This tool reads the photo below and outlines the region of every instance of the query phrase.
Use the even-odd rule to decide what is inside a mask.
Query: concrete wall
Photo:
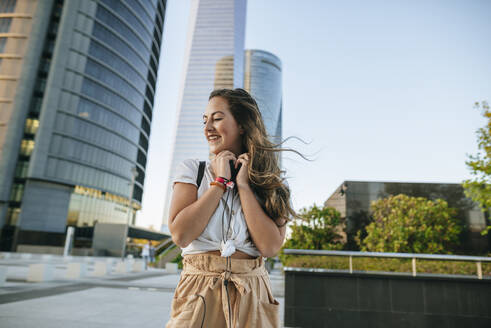
[[[382,274],[331,272],[317,269],[285,268],[285,326],[294,327],[416,327],[420,328],[427,327],[435,328],[450,327],[491,327],[491,278],[480,280],[473,277],[453,277],[434,275],[423,275],[415,277],[405,274]]]

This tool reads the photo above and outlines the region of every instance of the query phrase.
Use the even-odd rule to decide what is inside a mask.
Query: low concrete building
[[[467,227],[467,234],[463,235],[462,246],[462,252],[469,253],[482,253],[490,250],[488,238],[479,234],[486,226],[486,221],[491,219],[489,213],[482,212],[477,203],[466,197],[462,185],[455,183],[423,183],[355,181],[344,181],[327,200],[324,205],[337,209],[345,220],[348,248],[354,248],[356,232],[370,221],[370,202],[393,195],[403,194],[414,197],[424,197],[431,200],[442,199],[446,201],[449,206],[457,209],[457,215]]]

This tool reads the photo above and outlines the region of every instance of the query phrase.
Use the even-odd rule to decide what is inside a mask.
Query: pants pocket
[[[279,302],[273,298],[273,304],[268,301],[259,301],[258,306],[258,318],[257,327],[268,328],[270,327],[275,328],[280,328],[279,311]]]
[[[201,309],[199,297],[198,295],[191,295],[183,297],[173,299],[171,307],[171,320],[167,323],[166,328],[189,328],[193,326],[192,322],[197,320],[193,316],[199,312],[199,309]]]

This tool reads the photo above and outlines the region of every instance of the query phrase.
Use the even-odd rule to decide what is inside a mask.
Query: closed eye
[[[217,121],[221,121],[223,119],[219,118],[216,118],[213,120]],[[203,125],[206,125],[206,121],[203,121]]]

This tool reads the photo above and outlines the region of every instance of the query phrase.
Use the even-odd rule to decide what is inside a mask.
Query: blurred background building
[[[168,232],[167,221],[172,190],[172,175],[179,163],[188,158],[199,158],[203,160],[209,158],[208,144],[203,134],[202,115],[207,105],[210,92],[215,89],[215,81],[219,80],[222,86],[229,83],[234,87],[243,87],[244,73],[244,55],[246,4],[246,0],[192,0],[191,5],[183,71],[174,132],[168,183],[165,192],[165,199],[162,223],[162,231]],[[221,61],[222,70],[216,71],[216,64]],[[225,74],[223,78],[219,76],[215,79],[215,74]],[[230,81],[221,81],[230,77]]]
[[[1,0],[0,5],[0,207],[1,250],[23,250],[33,251],[33,247],[59,247],[63,245],[67,226],[93,227],[96,222],[126,224],[127,220],[134,224],[134,213],[141,205],[145,176],[145,171],[166,4],[166,0],[86,0],[82,1],[54,0]]]

